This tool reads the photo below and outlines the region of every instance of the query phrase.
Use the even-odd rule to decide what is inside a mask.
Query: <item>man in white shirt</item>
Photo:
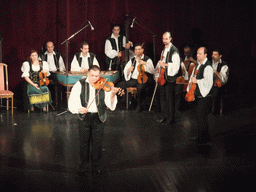
[[[106,108],[108,107],[111,111],[115,110],[117,102],[117,98],[116,94],[119,90],[119,88],[112,88],[110,92],[107,92],[102,89],[97,91],[94,87],[94,83],[97,82],[100,76],[100,67],[94,65],[89,68],[88,73],[88,78],[79,80],[73,87],[68,101],[68,107],[69,111],[73,114],[77,114],[80,120],[78,120],[79,127],[80,147],[80,161],[81,161],[78,173],[78,176],[82,176],[88,171],[89,167],[89,162],[91,162],[91,168],[94,173],[98,174],[101,170],[101,163],[100,165],[102,147],[101,144],[103,138],[104,128],[104,122],[106,121],[107,115]],[[90,147],[91,149],[91,157],[90,154]]]
[[[224,93],[225,86],[228,80],[229,74],[229,68],[226,62],[222,60],[222,54],[220,49],[215,49],[212,53],[212,65],[214,72],[214,79],[215,81],[219,81],[221,87],[218,87],[214,82],[213,93],[213,104],[212,113],[214,114],[218,114],[220,111],[220,107],[221,97]]]
[[[87,42],[83,42],[80,47],[81,52],[79,52],[75,54],[73,59],[71,63],[71,71],[76,71],[84,73],[88,72],[88,70],[92,65],[96,65],[99,66],[99,64],[96,58],[96,55],[90,52],[89,51],[89,44]]]
[[[165,71],[164,79],[166,81],[164,85],[159,85],[160,97],[161,114],[157,120],[157,122],[158,122],[165,125],[169,125],[174,122],[175,104],[174,106],[175,98],[175,88],[176,78],[182,74],[180,72],[179,74],[180,64],[180,58],[178,49],[171,43],[172,38],[170,32],[165,32],[162,37],[162,40],[165,47],[164,48],[161,55],[161,59],[158,63],[156,67],[156,71],[159,71],[157,72],[155,77],[156,81],[158,81],[160,69],[163,68]]]
[[[117,86],[122,88],[122,89],[126,90],[127,87],[137,87],[137,107],[136,111],[139,112],[142,110],[142,106],[143,94],[145,91],[146,87],[150,85],[153,81],[153,76],[155,72],[154,66],[152,60],[147,56],[143,54],[143,49],[141,45],[142,44],[137,44],[135,47],[134,51],[136,56],[129,60],[124,69],[124,76],[125,80],[117,84]],[[148,79],[144,82],[143,83],[139,83],[137,79],[139,74],[138,67],[139,65],[143,65],[145,69],[145,73]]]
[[[105,41],[105,46],[106,64],[107,64],[106,68],[109,70],[122,70],[120,65],[122,61],[121,62],[121,58],[124,53],[124,49],[130,49],[131,45],[132,47],[132,42],[128,41],[130,42],[126,43],[126,37],[122,35],[120,35],[120,26],[118,25],[114,25],[112,29],[112,33]]]
[[[197,144],[201,145],[205,145],[211,141],[211,139],[208,128],[208,121],[207,117],[211,109],[212,98],[213,76],[213,69],[211,65],[211,63],[207,58],[207,49],[204,47],[200,47],[197,51],[197,57],[198,65],[196,66],[195,67],[190,79],[190,83],[191,82],[196,84],[196,88],[194,92],[195,95],[196,105],[197,124],[198,130],[198,137],[196,138]],[[198,71],[195,77],[193,75],[198,69]],[[187,91],[189,91],[189,87],[188,85]]]

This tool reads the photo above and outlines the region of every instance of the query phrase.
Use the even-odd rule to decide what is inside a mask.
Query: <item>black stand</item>
[[[90,25],[88,24],[82,28],[72,35],[67,39],[61,43],[61,45],[65,43],[66,43],[65,48],[65,55],[66,71],[66,77],[67,81],[65,82],[67,82],[66,87],[66,93],[67,95],[69,90],[68,83],[68,51],[69,53],[68,48],[69,40],[75,36],[79,33],[84,29]],[[62,112],[56,115],[59,116],[69,111],[68,108],[68,94],[67,97],[67,107],[66,111]]]
[[[153,62],[156,63],[156,54],[155,43],[155,39],[157,35],[151,31],[151,30],[140,24],[135,20],[134,19],[134,23],[138,24],[140,26],[145,29],[146,29],[146,31],[150,32],[152,34],[153,40],[153,58],[154,56]]]

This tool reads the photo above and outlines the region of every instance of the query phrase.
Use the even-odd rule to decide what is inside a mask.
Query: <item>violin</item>
[[[190,88],[188,92],[186,93],[185,98],[186,101],[191,102],[195,100],[195,92],[194,94],[197,84],[195,83],[190,82],[189,87]],[[196,77],[196,76],[198,72],[198,71],[197,69],[193,76]]]
[[[160,66],[159,73],[159,77],[157,79],[157,83],[162,86],[163,85],[164,85],[166,81],[165,78],[165,68],[161,67]],[[161,62],[163,60],[164,56],[163,54],[161,57]]]
[[[103,78],[104,77],[99,77],[98,81],[97,81],[93,84],[94,88],[100,91],[102,89],[107,92],[111,91],[111,88],[114,87],[114,83],[112,82],[107,82],[107,79]],[[118,95],[122,96],[123,94],[124,96],[124,90],[122,89],[120,89],[118,93]]]
[[[39,74],[40,82],[40,86],[45,86],[49,85],[50,81],[47,77],[47,72],[44,73],[40,72]]]
[[[219,77],[215,72],[214,75],[214,87],[221,87],[222,85],[222,83]]]
[[[143,64],[139,64],[137,67],[137,69],[139,73],[138,77],[137,78],[138,83],[143,84],[147,82],[148,78],[145,72],[145,66]],[[141,59],[143,53],[141,51],[140,55],[139,60]]]

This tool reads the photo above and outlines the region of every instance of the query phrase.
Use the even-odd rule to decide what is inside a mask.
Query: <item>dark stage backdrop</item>
[[[153,53],[152,32],[156,34],[156,47],[157,61],[163,47],[161,40],[163,32],[170,31],[173,37],[173,42],[181,51],[184,44],[206,44],[209,49],[209,57],[210,59],[212,49],[217,47],[223,49],[223,58],[229,63],[230,71],[231,91],[241,93],[241,92],[250,91],[248,83],[254,80],[253,73],[255,70],[255,37],[256,23],[255,18],[256,7],[254,1],[234,1],[224,2],[220,0],[211,1],[199,0],[128,0],[42,0],[21,0],[17,1],[9,0],[0,0],[0,33],[3,38],[3,62],[8,64],[9,68],[9,85],[11,90],[22,81],[21,74],[21,68],[22,64],[27,58],[31,49],[34,48],[40,51],[46,41],[51,40],[55,43],[55,49],[61,52],[65,61],[65,45],[60,45],[64,40],[87,24],[86,20],[90,20],[95,30],[93,31],[88,27],[70,40],[69,49],[69,67],[74,54],[78,52],[81,42],[88,41],[90,45],[90,51],[96,54],[102,68],[104,69],[104,39],[111,34],[111,24],[117,23],[122,25],[122,32],[125,32],[124,25],[125,15],[129,15],[131,25],[131,20],[135,17],[137,22],[147,28],[145,29],[136,23],[133,28],[129,28],[129,39],[135,43],[141,42],[145,42],[146,50],[146,54],[153,58]]]

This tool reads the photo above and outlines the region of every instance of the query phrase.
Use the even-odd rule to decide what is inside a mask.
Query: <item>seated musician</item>
[[[84,73],[88,72],[89,67],[93,65],[95,65],[99,66],[99,64],[96,58],[96,55],[90,52],[89,51],[89,44],[87,42],[83,42],[80,47],[81,52],[79,52],[75,54],[73,59],[71,63],[71,71],[76,71]]]
[[[136,111],[139,112],[142,110],[142,101],[143,93],[145,89],[150,83],[154,82],[153,76],[155,72],[153,63],[151,59],[147,56],[143,54],[144,50],[140,44],[137,44],[134,49],[135,57],[129,60],[124,69],[124,76],[125,80],[119,83],[118,83],[117,87],[121,87],[122,89],[126,90],[127,87],[137,87],[137,106]],[[139,74],[138,65],[143,65],[145,69],[145,73],[149,79],[145,82],[141,83],[139,83],[137,79]]]
[[[40,86],[40,80],[39,75],[40,77],[40,72],[44,73],[49,74],[49,70],[48,63],[44,61],[43,62],[39,62],[38,57],[38,52],[35,50],[31,50],[30,55],[30,60],[23,63],[21,68],[22,74],[21,78],[22,77],[26,80],[27,84],[27,89],[25,94],[29,95],[28,96],[31,111],[34,111],[34,106],[43,109],[43,111],[47,111],[47,105],[51,102],[51,95],[49,90],[47,86]]]
[[[213,104],[212,113],[214,114],[218,114],[220,111],[220,103],[221,97],[224,93],[225,87],[224,85],[227,83],[229,74],[229,70],[228,66],[226,62],[222,60],[222,55],[221,50],[217,49],[215,49],[212,54],[212,65],[214,72],[214,79],[216,83],[214,83],[213,92],[213,97],[212,95],[213,100]],[[219,83],[219,84],[217,83],[218,81]]]

